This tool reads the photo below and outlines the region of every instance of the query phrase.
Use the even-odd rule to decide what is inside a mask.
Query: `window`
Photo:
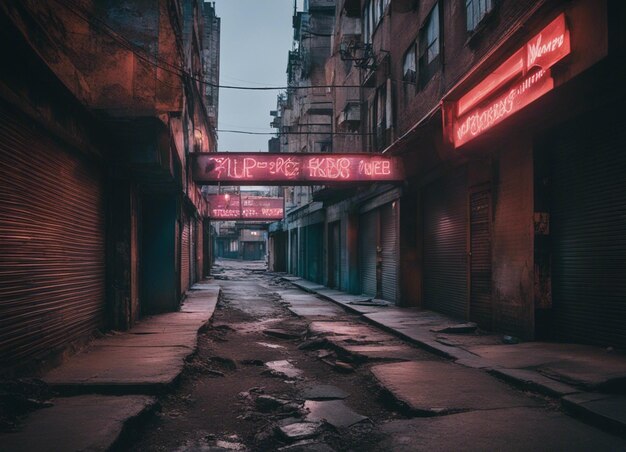
[[[471,31],[475,30],[478,25],[485,16],[492,10],[493,6],[494,0],[466,0],[466,11],[467,27],[467,31]]]
[[[412,43],[406,52],[403,59],[403,81],[409,83],[416,83],[416,45]]]
[[[363,19],[364,41],[366,43],[371,43],[373,33],[376,27],[383,17],[384,13],[390,2],[390,0],[367,0],[363,13]]]
[[[420,31],[420,46],[419,69],[419,80],[422,87],[429,81],[440,66],[440,51],[441,47],[440,30],[440,24],[439,3],[437,3],[431,11]]]

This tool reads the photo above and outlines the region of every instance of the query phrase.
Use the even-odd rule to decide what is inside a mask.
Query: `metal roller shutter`
[[[424,191],[424,301],[428,308],[456,317],[465,318],[467,314],[467,180],[465,168],[459,168],[453,173],[431,184]]]
[[[376,296],[377,283],[376,268],[376,260],[377,254],[376,249],[378,242],[378,210],[373,210],[360,216],[359,225],[359,263],[360,271],[361,293],[372,297]]]
[[[489,190],[472,193],[470,198],[470,320],[474,321],[482,328],[489,330],[493,329],[492,290],[492,266],[491,243],[491,194]]]
[[[396,302],[398,297],[398,255],[399,251],[398,230],[399,226],[398,219],[399,201],[395,201],[380,208],[381,230],[382,264],[382,297],[386,300]]]
[[[321,284],[323,279],[323,267],[322,263],[323,255],[323,223],[318,223],[307,227],[307,279]]]
[[[626,348],[626,153],[623,148],[626,137],[626,120],[619,109],[587,116],[559,130],[554,137],[551,167],[552,177],[551,212],[553,300],[557,339],[562,340]]]
[[[181,238],[181,292],[183,293],[187,291],[189,287],[190,275],[190,224],[189,219],[185,213],[182,217]]]
[[[65,151],[61,145],[44,134],[27,126],[16,115],[0,107],[0,363],[4,366],[14,365],[61,347],[103,326],[105,303],[105,205],[102,173],[95,165]]]
[[[189,251],[190,273],[190,280],[189,284],[192,285],[196,282],[196,267],[197,261],[196,255],[197,233],[196,220],[192,217],[190,220],[190,246]]]

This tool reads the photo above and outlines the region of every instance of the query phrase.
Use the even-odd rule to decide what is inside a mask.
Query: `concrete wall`
[[[497,178],[494,182],[495,189],[493,195],[494,212],[492,252],[493,266],[493,297],[495,320],[495,328],[500,331],[528,339],[532,338],[534,327],[534,266],[533,243],[534,235],[533,212],[533,175],[532,146],[530,140],[518,136],[509,140],[506,144],[502,143],[497,158]]]

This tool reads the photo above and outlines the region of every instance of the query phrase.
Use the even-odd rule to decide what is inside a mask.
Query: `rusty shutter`
[[[371,297],[375,297],[377,290],[377,280],[376,267],[378,239],[378,210],[375,209],[360,216],[359,223],[359,265],[361,289],[362,293]]]
[[[196,221],[192,216],[190,219],[190,246],[189,251],[190,273],[190,286],[196,282],[196,266],[197,262],[196,257],[197,232]]]
[[[626,141],[626,121],[620,109],[607,109],[581,118],[559,129],[545,152],[552,151],[551,168],[552,191],[551,196],[552,274],[553,303],[557,339],[626,349],[626,153],[623,146]]]
[[[181,235],[181,292],[184,293],[188,290],[190,279],[190,221],[185,212],[182,216]]]
[[[103,175],[96,165],[76,155],[19,116],[0,107],[0,365],[11,366],[63,347],[72,341],[85,336],[103,326],[105,303],[105,209]]]
[[[203,279],[204,259],[204,229],[203,220],[200,218],[197,223],[196,232],[197,241],[196,244],[196,281],[200,281]]]
[[[382,264],[382,295],[383,299],[394,302],[398,302],[398,269],[399,261],[398,256],[399,252],[398,233],[399,223],[398,225],[399,200],[391,203],[387,204],[380,208],[381,232]]]
[[[424,192],[424,301],[428,308],[456,317],[465,318],[467,311],[467,265],[466,261],[467,249],[467,178],[465,168],[458,168],[452,173],[427,186]]]
[[[488,189],[470,194],[470,319],[484,329],[491,330],[493,326],[492,291],[492,267],[491,244],[491,193]]]

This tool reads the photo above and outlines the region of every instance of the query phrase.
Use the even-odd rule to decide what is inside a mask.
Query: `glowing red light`
[[[228,221],[233,220],[281,220],[284,215],[284,203],[283,198],[273,198],[253,196],[233,196],[227,194],[223,195],[209,195],[205,197],[209,205],[209,219],[222,220]]]
[[[553,89],[554,83],[549,68],[570,53],[570,38],[565,19],[565,13],[561,14],[491,73],[455,102],[443,101],[444,126],[449,140],[455,147],[459,147],[523,108]]]

